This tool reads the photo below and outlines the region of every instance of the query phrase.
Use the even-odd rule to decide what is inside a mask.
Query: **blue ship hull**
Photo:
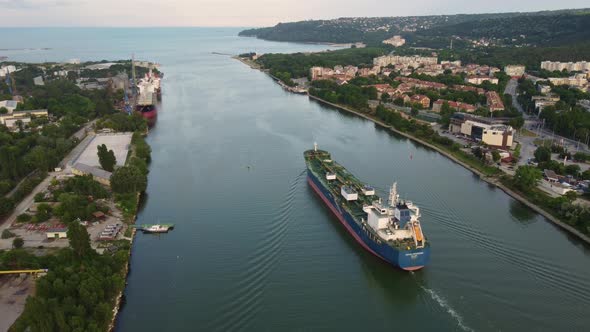
[[[363,229],[364,226],[355,220],[347,211],[336,204],[334,198],[331,193],[309,168],[308,171],[308,182],[313,189],[322,199],[356,241],[367,250],[376,256],[393,265],[405,270],[411,271],[420,269],[426,265],[429,261],[430,255],[430,246],[421,249],[405,250],[399,250],[386,244],[382,241],[376,242],[369,231]]]

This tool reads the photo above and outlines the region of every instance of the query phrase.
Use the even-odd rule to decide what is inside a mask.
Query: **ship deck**
[[[367,185],[349,172],[341,165],[331,159],[331,155],[327,151],[319,150],[318,151],[310,150],[305,152],[305,158],[309,168],[331,193],[336,197],[341,197],[340,190],[343,185],[354,188],[358,194],[358,199],[353,201],[347,201],[342,199],[340,206],[345,209],[353,216],[356,222],[360,224],[362,219],[366,220],[367,214],[363,209],[363,205],[371,205],[374,201],[379,199],[378,195],[366,196],[361,194]],[[406,237],[394,234],[400,231],[389,228],[392,234],[388,234],[385,230],[374,230],[370,227],[367,227],[373,234],[389,245],[402,250],[415,249],[416,247],[410,233],[404,234]],[[331,181],[327,181],[325,177],[327,173],[332,173],[336,175],[336,180]]]

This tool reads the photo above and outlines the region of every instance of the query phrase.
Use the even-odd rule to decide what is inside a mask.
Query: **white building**
[[[590,62],[585,61],[577,62],[562,62],[543,61],[541,64],[541,68],[550,71],[564,71],[562,70],[571,71],[581,71],[590,70]]]
[[[480,85],[487,81],[491,83],[492,84],[498,84],[499,80],[497,78],[488,76],[477,76],[473,75],[475,76],[469,76],[465,78],[465,82],[471,84]]]
[[[394,47],[398,47],[403,46],[406,42],[406,40],[399,35],[398,35],[393,36],[393,37],[383,41],[384,44],[388,44],[394,46]]]
[[[2,100],[4,101],[0,101],[0,108],[5,108],[8,110],[8,114],[12,114],[17,107],[18,102],[13,100]],[[2,115],[1,113],[0,116]]]
[[[387,55],[379,57],[373,59],[373,65],[383,67],[390,65],[400,65],[417,68],[423,65],[434,65],[438,63],[438,57],[424,57],[416,55],[412,56]]]
[[[9,66],[4,66],[0,67],[0,77],[6,77],[7,74],[12,73],[16,71],[16,67],[13,65],[7,65]]]
[[[588,86],[588,79],[583,75],[576,75],[572,77],[560,78],[550,78],[548,79],[552,84],[557,86],[562,85],[568,85],[581,88],[586,86],[587,84]]]
[[[504,72],[508,75],[512,77],[520,77],[524,75],[525,73],[525,66],[523,65],[508,65],[504,68]]]

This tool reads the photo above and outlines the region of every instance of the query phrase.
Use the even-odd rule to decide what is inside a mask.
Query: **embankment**
[[[576,236],[583,241],[590,245],[590,238],[573,227],[563,222],[545,210],[529,201],[527,198],[505,186],[495,177],[491,177],[487,176],[477,169],[456,158],[454,155],[432,144],[401,131],[373,117],[354,110],[347,107],[329,102],[309,94],[309,98],[318,102],[356,115],[371,121],[398,134],[421,144],[440,153],[454,162],[460,165],[479,176],[482,180],[499,188],[516,200],[519,201],[543,216],[550,221],[564,230]]]

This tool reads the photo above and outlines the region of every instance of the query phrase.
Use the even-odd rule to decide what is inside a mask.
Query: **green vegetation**
[[[536,149],[534,153],[535,158],[538,163],[543,162],[547,162],[551,160],[551,151],[548,147],[541,146]]]
[[[115,252],[111,254],[98,255],[91,249],[88,240],[88,234],[83,226],[75,223],[68,228],[68,238],[70,242],[71,248],[62,249],[54,255],[38,257],[20,249],[0,253],[0,269],[48,268],[48,275],[37,281],[36,292],[34,296],[27,299],[24,311],[11,328],[13,332],[28,331],[34,332],[57,331],[106,331],[113,315],[112,309],[114,305],[115,297],[124,287],[124,273],[129,250],[129,243],[125,241],[120,241]]]
[[[111,177],[111,186],[113,191],[118,194],[127,194],[131,193],[142,192],[146,190],[147,184],[147,176],[141,172],[138,168],[131,166],[124,166],[119,168],[115,171]]]
[[[117,161],[113,150],[108,150],[105,144],[103,144],[97,147],[98,151],[97,153],[101,167],[105,170],[109,172],[113,172],[115,166]]]
[[[535,16],[527,15],[479,20],[472,20],[451,25],[443,26],[417,32],[411,36],[416,46],[439,47],[433,44],[442,39],[448,41],[451,36],[476,40],[483,38],[491,40],[500,45],[525,45],[544,46],[561,45],[584,41],[590,39],[590,15],[558,14],[560,15],[547,15],[542,18]]]
[[[138,208],[139,201],[138,200],[137,193],[130,193],[126,194],[115,194],[114,196],[117,207],[123,212],[123,216],[127,221],[131,221],[131,219],[135,214]]]
[[[11,238],[17,236],[9,230],[8,229],[4,229],[0,237],[2,239],[6,239]]]
[[[401,17],[349,18],[342,18],[330,20],[312,20],[289,23],[280,23],[273,27],[243,30],[239,36],[255,36],[262,39],[281,41],[308,42],[323,42],[346,43],[362,41],[371,44],[377,44],[395,34],[402,34],[413,46],[436,47],[447,47],[451,36],[475,39],[484,38],[500,40],[504,45],[530,43],[541,45],[564,43],[588,39],[588,23],[587,16],[588,10],[561,10],[523,13],[470,14]],[[454,47],[463,47],[470,44],[458,39]],[[407,33],[403,28],[417,28],[415,33]]]
[[[526,192],[536,187],[536,186],[541,179],[542,175],[541,171],[535,167],[531,166],[520,166],[516,171],[515,175],[513,179],[515,186],[522,191]]]
[[[575,140],[579,140],[585,142],[590,134],[590,112],[588,112],[582,107],[577,105],[579,100],[590,99],[590,94],[573,87],[565,86],[552,86],[552,93],[560,96],[560,101],[553,106],[544,107],[539,117],[546,121],[546,128],[553,130],[558,134]],[[534,103],[531,97],[540,95],[532,81],[520,79],[518,89],[520,93],[518,100],[519,102],[527,112],[534,112]]]
[[[368,99],[377,99],[377,90],[373,87],[361,87],[353,84],[339,85],[332,81],[328,80],[318,80],[313,82],[312,83],[312,88],[310,88],[309,93],[314,96],[318,97],[329,102],[334,103],[351,106],[364,112],[369,112],[368,103]]]
[[[32,220],[32,216],[30,214],[24,213],[19,215],[18,214],[16,221],[19,223],[23,223],[28,222]]]
[[[551,197],[535,187],[524,186],[523,188],[524,183],[519,183],[516,177],[512,178],[505,175],[501,180],[504,185],[526,197],[530,201],[541,208],[565,223],[575,228],[585,234],[590,234],[590,208],[578,205],[573,203],[577,195],[574,193],[569,193],[565,196]],[[521,168],[526,167],[527,171],[521,171],[522,176],[521,179],[526,182],[537,178],[541,171],[530,166],[522,166],[517,169],[517,174]]]
[[[13,239],[12,246],[13,248],[18,249],[22,248],[24,244],[24,240],[20,237],[16,237]]]
[[[145,132],[147,129],[147,125],[146,121],[140,114],[136,113],[129,115],[122,113],[117,113],[109,115],[103,117],[97,121],[96,126],[97,129],[102,129],[106,128],[111,129],[118,132],[136,132],[134,131]]]
[[[93,180],[92,176],[88,175],[86,176],[78,176],[68,179],[63,182],[60,192],[65,192],[72,193],[77,195],[86,196],[91,196],[94,198],[105,198],[109,197],[108,191],[99,183]],[[54,195],[58,192],[54,191]]]
[[[382,48],[358,48],[354,49],[346,49],[316,53],[275,54],[265,54],[256,61],[265,68],[270,70],[273,75],[278,77],[277,72],[286,77],[286,73],[292,78],[307,77],[309,73],[310,68],[314,66],[331,67],[338,65],[372,66],[373,58],[383,55],[386,51]]]
[[[25,110],[38,109],[48,109],[49,114],[59,120],[55,123],[45,123],[42,129],[36,128],[42,119],[33,119],[33,125],[18,132],[11,132],[4,126],[0,126],[0,194],[4,195],[15,186],[18,182],[27,177],[16,192],[9,198],[0,196],[0,217],[6,216],[12,210],[12,206],[26,196],[46,176],[46,172],[53,170],[64,156],[77,144],[77,140],[69,138],[86,122],[96,117],[113,112],[113,98],[108,91],[82,91],[69,80],[59,80],[47,82],[45,86],[33,86],[31,76],[35,73],[32,65],[14,74],[19,92],[30,96],[19,105],[19,109]],[[0,94],[6,93],[8,87],[3,82],[0,86]]]

